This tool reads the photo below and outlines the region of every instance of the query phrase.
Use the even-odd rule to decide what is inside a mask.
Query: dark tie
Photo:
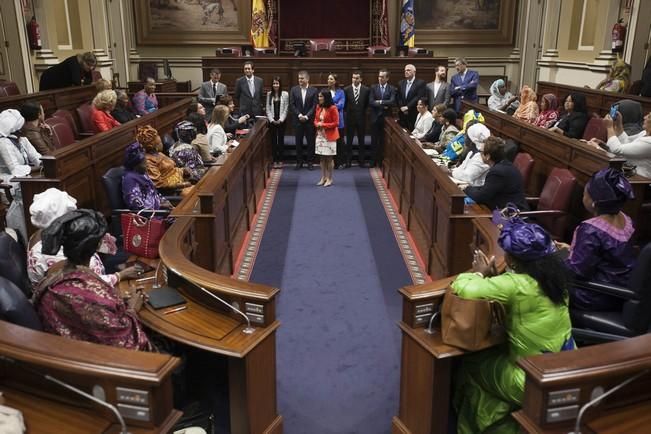
[[[381,87],[381,99],[383,99],[385,88],[385,87],[383,84]]]
[[[358,104],[359,100],[359,90],[358,88],[354,88],[354,100],[355,104]]]
[[[213,83],[213,95],[216,99],[217,95],[217,90],[216,83]]]

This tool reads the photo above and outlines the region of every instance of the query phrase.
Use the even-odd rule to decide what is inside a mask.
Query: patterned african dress
[[[176,162],[177,166],[189,169],[190,171],[190,179],[195,182],[199,180],[204,174],[206,169],[205,168],[201,157],[195,147],[190,144],[181,142],[177,142],[171,147],[170,154],[171,158]]]
[[[454,404],[458,415],[458,434],[475,434],[490,432],[503,434],[519,432],[518,426],[510,414],[521,407],[524,391],[525,372],[515,364],[519,358],[543,353],[574,349],[574,343],[571,337],[571,325],[567,304],[556,305],[544,294],[535,280],[526,274],[506,273],[490,278],[483,278],[473,273],[462,273],[452,284],[452,290],[461,297],[469,299],[489,299],[501,302],[506,307],[508,341],[502,345],[464,356],[462,365],[455,380]]]
[[[123,199],[127,207],[132,210],[140,210],[145,209],[152,210],[156,210],[160,209],[162,198],[151,179],[147,175],[133,171],[128,170],[123,174],[122,185],[122,193]]]
[[[34,292],[33,303],[45,331],[73,339],[124,348],[148,351],[153,349],[138,319],[136,312],[131,311],[120,297],[116,288],[106,283],[90,269],[86,267],[77,267],[72,270],[51,270],[38,288]]]
[[[183,169],[177,167],[175,162],[172,159],[160,152],[148,153],[146,155],[147,165],[147,174],[157,188],[175,188],[184,182]]]

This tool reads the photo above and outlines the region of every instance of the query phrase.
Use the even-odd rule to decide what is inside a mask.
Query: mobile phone
[[[617,116],[619,105],[620,104],[615,104],[611,106],[609,114],[612,119],[615,120]]]
[[[128,268],[132,266],[137,266],[141,269],[143,273],[146,273],[151,271],[155,268],[151,266],[150,265],[139,260],[134,260],[136,261],[130,261],[126,263],[125,264],[125,268]]]

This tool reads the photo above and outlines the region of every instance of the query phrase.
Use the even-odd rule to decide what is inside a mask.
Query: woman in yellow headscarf
[[[607,77],[597,85],[596,89],[610,92],[623,93],[629,88],[630,82],[630,67],[619,55],[612,65]]]
[[[521,89],[520,96],[520,104],[516,111],[514,112],[513,117],[519,120],[531,123],[535,121],[539,113],[539,108],[537,102],[537,96],[534,90],[525,84]]]

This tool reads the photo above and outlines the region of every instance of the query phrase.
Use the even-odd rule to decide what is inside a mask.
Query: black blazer
[[[399,85],[397,99],[397,103],[398,107],[407,106],[410,112],[415,112],[418,99],[425,98],[427,97],[427,92],[426,83],[422,80],[415,78],[410,89],[409,94],[405,95],[406,90],[407,80],[400,80]]]
[[[388,114],[390,115],[390,108],[396,105],[396,88],[388,83],[384,86],[386,87],[383,95],[379,84],[372,85],[369,94],[369,105],[371,108],[371,122],[378,120]]]
[[[529,210],[525,197],[522,177],[518,169],[508,160],[503,160],[491,167],[487,173],[484,185],[480,187],[467,187],[464,191],[469,197],[479,204],[485,205],[492,210],[496,208],[500,209],[505,207],[509,203],[515,204],[520,210],[524,211]]]
[[[62,62],[56,65],[51,66],[42,73],[39,83],[39,91],[57,89],[74,86],[86,85],[92,83],[92,72],[83,70],[77,59],[77,55],[73,55]]]
[[[351,85],[344,88],[345,100],[344,111],[345,115],[345,119],[351,118],[364,117],[369,104],[369,95],[370,91],[369,87],[362,84],[360,86],[358,103],[355,105],[353,86]]]
[[[290,109],[292,113],[292,118],[296,126],[301,123],[298,118],[298,114],[303,114],[308,116],[308,122],[314,122],[315,108],[318,101],[318,95],[319,91],[316,87],[308,86],[306,91],[305,104],[303,103],[300,86],[296,85],[290,89]]]
[[[579,139],[583,138],[584,131],[589,119],[587,113],[583,112],[572,112],[571,114],[563,116],[558,123],[557,126],[563,130],[566,137],[572,138]]]

